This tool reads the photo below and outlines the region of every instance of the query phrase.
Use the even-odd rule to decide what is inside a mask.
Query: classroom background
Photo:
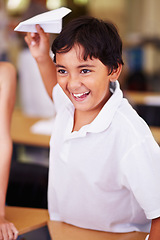
[[[119,80],[124,94],[133,106],[149,125],[156,140],[160,145],[160,26],[159,28],[160,16],[159,12],[160,6],[159,0],[90,0],[0,0],[0,60],[12,62],[17,70],[17,95],[15,109],[13,115],[11,131],[13,142],[13,153],[10,178],[7,195],[7,204],[11,206],[19,206],[39,208],[47,208],[47,192],[48,170],[49,138],[54,122],[55,112],[54,105],[48,97],[43,85],[38,69],[34,60],[31,56],[24,40],[25,33],[14,32],[14,29],[18,23],[40,13],[58,8],[64,6],[72,9],[72,13],[66,16],[63,21],[63,25],[74,18],[83,15],[87,15],[111,21],[116,25],[122,38],[123,44],[123,57],[125,64]],[[51,34],[51,43],[56,36],[55,34]]]

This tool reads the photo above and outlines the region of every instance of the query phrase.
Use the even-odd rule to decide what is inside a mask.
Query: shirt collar
[[[86,127],[86,132],[92,132],[96,133],[101,132],[108,128],[111,123],[116,111],[120,104],[123,97],[123,94],[121,90],[120,89],[119,82],[117,81],[113,83],[111,83],[110,87],[110,91],[113,93],[102,109],[97,116],[93,121],[91,124],[84,126],[85,129]]]

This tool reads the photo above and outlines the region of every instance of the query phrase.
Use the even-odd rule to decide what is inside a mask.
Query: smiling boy
[[[52,47],[55,65],[49,56],[49,44],[48,37],[38,25],[37,28],[38,34],[28,33],[25,39],[33,56],[36,60],[48,94],[54,100],[57,112],[54,128],[50,143],[50,157],[48,199],[48,206],[51,219],[66,222],[80,227],[97,230],[115,232],[150,231],[151,219],[153,219],[149,240],[160,240],[160,197],[159,188],[160,174],[160,150],[147,125],[138,115],[123,96],[117,80],[121,72],[123,63],[122,56],[122,45],[121,40],[116,29],[111,23],[107,23],[91,17],[83,17],[74,20],[68,24],[54,41]]]
[[[75,119],[72,131],[78,131],[83,126],[87,124],[91,123],[98,114],[111,95],[109,88],[110,81],[115,81],[118,77],[121,71],[121,65],[114,72],[110,74],[108,69],[100,60],[95,58],[93,59],[87,58],[87,60],[83,60],[84,49],[76,44],[70,51],[66,53],[56,55],[56,59],[57,79],[59,84],[64,92],[72,102],[75,108],[74,119]]]

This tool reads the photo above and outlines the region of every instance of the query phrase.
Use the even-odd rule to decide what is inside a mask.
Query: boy
[[[13,110],[16,94],[16,71],[12,64],[10,63],[4,62],[0,62],[0,239],[16,239],[18,235],[18,232],[14,225],[6,220],[5,217],[5,204],[7,187],[10,167],[10,163],[12,154],[12,142],[11,138],[10,133],[11,118]]]
[[[160,150],[145,122],[139,117],[123,96],[117,80],[121,72],[123,63],[122,56],[122,44],[116,28],[110,23],[103,22],[91,17],[84,17],[71,21],[53,42],[52,49],[54,56],[55,66],[49,56],[49,44],[48,37],[38,25],[37,28],[38,34],[28,33],[25,39],[33,56],[36,60],[49,96],[54,100],[57,111],[57,115],[50,143],[50,161],[48,195],[48,206],[51,219],[66,222],[80,227],[104,231],[119,232],[142,231],[150,231],[150,219],[153,219],[149,240],[160,240],[160,194],[159,189],[160,173]]]

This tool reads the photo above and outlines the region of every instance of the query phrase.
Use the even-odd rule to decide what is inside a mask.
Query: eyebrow
[[[76,68],[81,68],[92,67],[96,67],[94,65],[86,64],[82,64],[84,65],[80,65]],[[56,64],[56,68],[67,68],[65,66],[58,64]]]
[[[84,64],[79,66],[78,67],[78,68],[91,67],[96,67],[93,65],[88,64]]]
[[[65,66],[57,64],[56,63],[56,68],[65,68]]]

